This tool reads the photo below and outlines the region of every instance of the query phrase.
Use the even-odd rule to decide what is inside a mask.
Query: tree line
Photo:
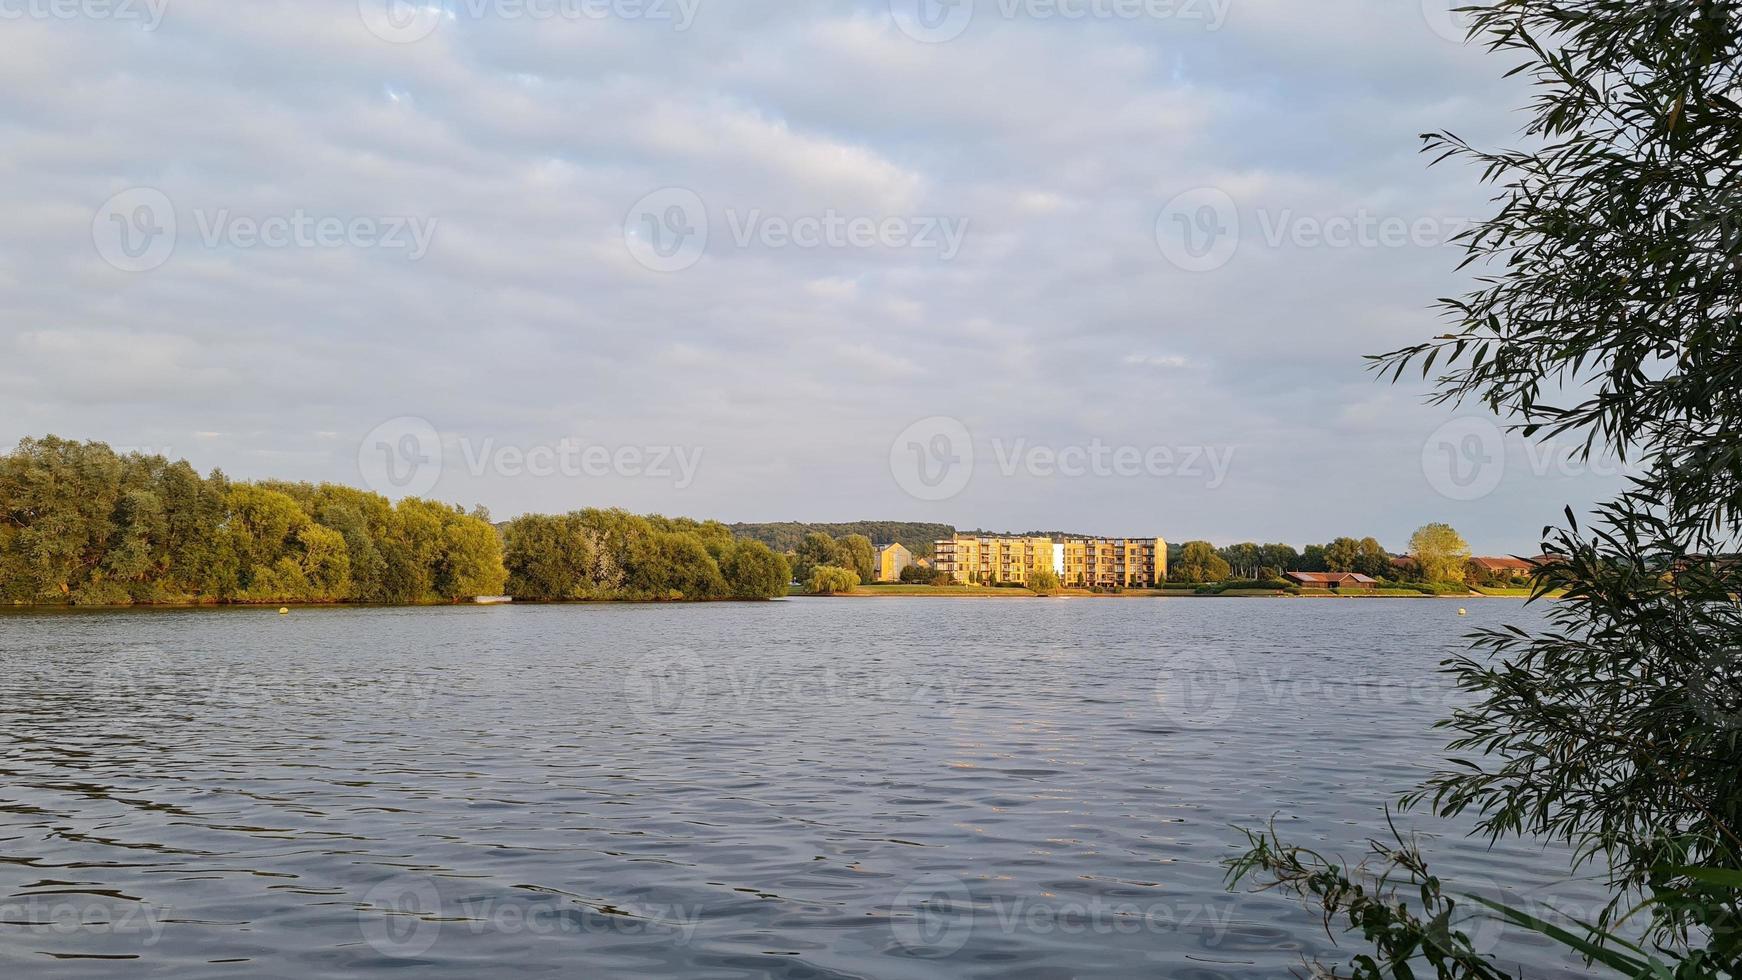
[[[792,522],[731,524],[730,529],[738,537],[761,541],[777,553],[795,554],[811,534],[820,534],[837,539],[856,535],[878,543],[900,543],[917,557],[931,557],[935,541],[953,538],[957,532],[952,525],[932,523],[888,521],[861,521],[841,523],[806,523]]]
[[[603,599],[699,600],[771,598],[785,593],[790,574],[786,561],[758,542],[737,540],[723,524],[591,510],[563,516],[526,516],[497,529],[486,512],[412,498],[394,503],[377,494],[332,484],[230,481],[220,470],[203,477],[187,462],[50,437],[23,440],[14,452],[0,457],[0,602],[79,605],[305,603],[438,603],[505,594],[528,600]]]
[[[1177,583],[1213,583],[1231,580],[1273,581],[1290,572],[1339,572],[1363,574],[1375,579],[1434,584],[1458,584],[1474,577],[1469,564],[1470,548],[1451,526],[1434,522],[1419,529],[1412,535],[1407,556],[1392,555],[1374,538],[1339,537],[1324,545],[1308,545],[1299,551],[1289,544],[1261,544],[1249,542],[1218,548],[1205,541],[1189,541],[1179,546],[1169,557],[1169,581]]]
[[[507,523],[503,529],[509,594],[520,600],[689,600],[766,599],[785,595],[792,575],[787,561],[760,541],[736,538],[729,527],[719,522],[634,515],[623,511],[590,509],[564,515],[528,515]]]
[[[80,443],[51,437],[24,440],[13,453],[0,457],[0,597],[9,602],[96,605],[199,603],[359,602],[425,603],[501,593],[505,576],[499,538],[484,515],[414,498],[393,505],[383,497],[342,486],[272,482],[234,483],[218,470],[203,478],[189,464],[154,455],[118,454],[102,443]]]

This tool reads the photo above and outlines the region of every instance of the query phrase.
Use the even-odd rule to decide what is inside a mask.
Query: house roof
[[[1511,557],[1477,557],[1470,560],[1476,565],[1488,572],[1505,571],[1528,572],[1534,570],[1538,562]]]
[[[1377,580],[1363,574],[1342,572],[1327,573],[1307,572],[1288,572],[1287,576],[1303,583],[1328,584],[1377,584]]]

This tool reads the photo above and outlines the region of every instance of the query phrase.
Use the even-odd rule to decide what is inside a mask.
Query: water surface
[[[1226,893],[1219,865],[1245,826],[1272,819],[1293,839],[1352,857],[1385,828],[1380,805],[1420,779],[1444,740],[1429,729],[1454,696],[1433,670],[1469,627],[1539,623],[1541,613],[1518,602],[1421,600],[994,600],[883,598],[734,605],[353,609],[0,614],[0,976],[480,976],[509,965],[524,976],[1040,977],[1147,975],[1199,979],[1285,976],[1312,955],[1340,959],[1315,916],[1280,896]],[[1489,847],[1454,834],[1428,843],[1441,875],[1534,907],[1590,911],[1602,898],[1594,882],[1567,879],[1563,857],[1513,842]],[[1584,976],[1578,965],[1517,931],[1483,926],[1477,938],[1535,976]]]

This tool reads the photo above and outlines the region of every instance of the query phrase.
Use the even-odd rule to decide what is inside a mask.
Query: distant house
[[[1303,587],[1344,591],[1371,591],[1378,585],[1377,580],[1363,574],[1340,572],[1323,573],[1311,572],[1290,572],[1285,575],[1287,579]]]
[[[1527,560],[1510,557],[1477,557],[1470,559],[1470,564],[1488,576],[1500,578],[1526,578],[1534,572],[1540,560]]]
[[[899,582],[902,571],[914,564],[914,559],[909,549],[898,543],[877,547],[875,560],[876,578],[877,582]]]

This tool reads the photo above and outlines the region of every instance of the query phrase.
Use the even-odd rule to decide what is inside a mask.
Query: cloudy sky
[[[360,0],[0,0],[0,208],[0,440],[51,433],[158,451],[239,477],[337,481],[487,506],[499,517],[600,505],[733,520],[930,519],[970,526],[1295,542],[1371,533],[1396,550],[1421,522],[1450,520],[1483,552],[1530,550],[1540,525],[1614,487],[1613,467],[1575,468],[1492,427],[1479,410],[1426,406],[1420,383],[1377,384],[1361,358],[1432,335],[1432,299],[1460,289],[1450,237],[1489,197],[1465,166],[1425,167],[1416,134],[1443,127],[1480,143],[1516,143],[1523,87],[1500,79],[1506,62],[1463,44],[1439,0],[818,0],[446,0],[445,9]]]

